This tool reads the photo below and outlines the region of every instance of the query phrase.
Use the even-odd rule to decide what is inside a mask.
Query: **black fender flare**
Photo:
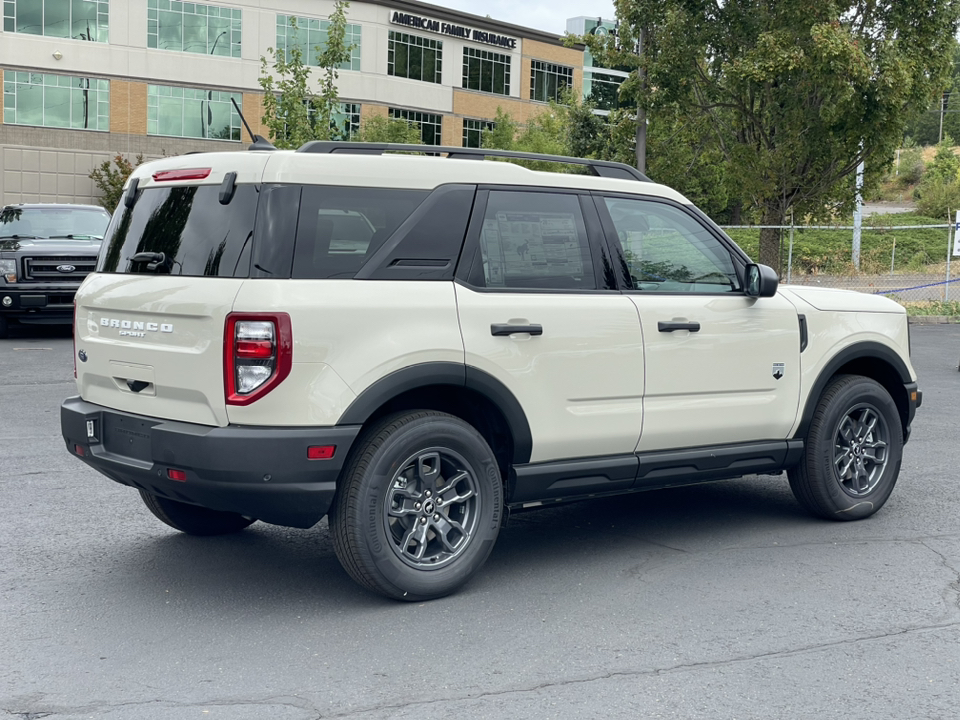
[[[839,351],[822,369],[812,387],[806,401],[800,423],[794,437],[805,438],[807,434],[819,401],[828,383],[841,367],[854,360],[868,358],[883,362],[892,368],[899,376],[904,386],[912,382],[908,368],[896,351],[883,344],[872,341],[862,341],[849,346]]]
[[[347,408],[337,425],[362,425],[383,405],[399,395],[421,387],[450,385],[469,389],[485,397],[495,405],[503,415],[513,439],[514,447],[513,464],[529,463],[532,452],[532,437],[528,421],[520,403],[509,389],[494,376],[478,368],[450,362],[429,362],[409,366],[384,376],[362,391]]]

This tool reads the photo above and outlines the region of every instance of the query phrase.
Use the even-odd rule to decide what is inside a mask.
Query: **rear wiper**
[[[19,239],[39,239],[38,236],[30,235],[26,235],[15,234],[9,235],[0,236],[0,239],[8,238]]]
[[[172,263],[163,252],[153,252],[147,251],[135,254],[131,259],[134,262],[145,262],[147,271],[157,271],[159,268],[168,273],[170,272],[170,268],[168,264],[172,265]]]
[[[64,238],[69,239],[93,239],[102,240],[104,236],[99,236],[88,234],[69,234],[65,235],[53,235],[49,236],[49,239],[60,239]]]

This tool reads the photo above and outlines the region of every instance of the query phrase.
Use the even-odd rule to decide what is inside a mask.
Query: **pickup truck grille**
[[[64,256],[36,256],[23,258],[22,275],[25,282],[79,283],[91,272],[96,268],[96,255],[80,256]],[[72,271],[67,272],[57,269],[70,266],[74,267]]]

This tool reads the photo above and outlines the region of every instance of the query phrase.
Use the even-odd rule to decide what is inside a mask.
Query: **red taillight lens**
[[[329,459],[333,458],[337,446],[309,446],[307,450],[307,457],[312,460],[321,459]]]
[[[160,171],[153,173],[153,180],[158,182],[188,180],[204,179],[209,176],[211,172],[211,168],[191,168],[189,169],[183,169]]]
[[[168,468],[167,473],[167,477],[173,481],[182,482],[187,482],[187,475],[185,471],[177,469]]]
[[[75,447],[75,451],[77,455],[82,456],[80,457],[85,456],[85,449],[82,445],[76,444]]]
[[[233,313],[227,316],[224,343],[224,376],[226,401],[228,405],[248,405],[271,390],[289,374],[292,366],[292,333],[289,315],[285,313]]]

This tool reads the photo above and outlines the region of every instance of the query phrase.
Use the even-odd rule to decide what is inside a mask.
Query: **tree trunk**
[[[785,213],[779,202],[765,202],[762,223],[764,227],[760,232],[759,255],[759,263],[772,267],[778,274],[782,274],[781,261],[781,240],[782,234],[781,229],[765,227],[770,226],[784,225]]]

